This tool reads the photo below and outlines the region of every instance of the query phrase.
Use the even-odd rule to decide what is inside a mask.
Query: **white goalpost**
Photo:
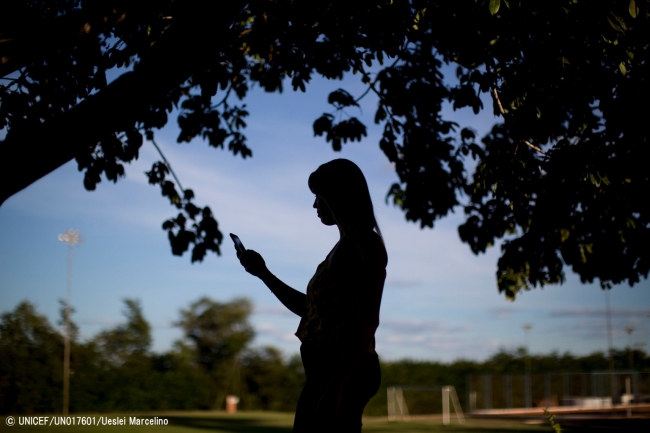
[[[431,391],[437,391],[442,392],[442,420],[444,425],[449,425],[451,420],[450,407],[450,402],[454,409],[455,414],[460,424],[465,422],[464,416],[454,386],[434,387],[402,386],[393,386],[387,388],[387,409],[389,421],[395,421],[399,415],[403,421],[410,421],[410,416],[402,390]]]

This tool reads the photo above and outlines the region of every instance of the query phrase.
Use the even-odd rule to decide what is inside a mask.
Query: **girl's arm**
[[[306,295],[292,288],[283,282],[269,271],[267,268],[266,272],[259,277],[265,284],[269,288],[285,307],[298,316],[303,317],[305,312],[306,300]]]
[[[247,272],[261,279],[264,283],[274,294],[286,308],[295,314],[301,317],[304,315],[306,302],[306,295],[292,288],[283,282],[269,271],[261,255],[253,250],[246,250],[243,254],[237,253],[237,256]]]

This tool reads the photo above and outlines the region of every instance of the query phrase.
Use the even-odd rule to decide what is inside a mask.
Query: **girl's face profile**
[[[317,209],[317,216],[321,219],[322,223],[328,226],[337,224],[331,211],[324,200],[317,194],[314,203],[313,208]]]

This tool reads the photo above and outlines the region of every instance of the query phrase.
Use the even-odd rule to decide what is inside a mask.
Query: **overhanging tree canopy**
[[[598,279],[603,287],[626,281],[633,286],[650,271],[650,219],[643,205],[648,189],[648,133],[643,122],[648,118],[649,83],[650,1],[509,0],[405,1],[223,1],[214,12],[209,2],[170,0],[133,2],[122,0],[42,0],[33,2],[7,1],[0,6],[0,126],[7,134],[0,148],[0,202],[75,157],[84,175],[84,185],[91,191],[104,175],[115,183],[124,173],[122,164],[136,159],[144,138],[154,141],[154,130],[166,124],[173,107],[179,107],[180,142],[200,137],[245,158],[252,155],[243,132],[247,112],[241,103],[253,81],[269,92],[281,91],[287,77],[295,90],[303,90],[314,73],[334,80],[354,70],[379,98],[375,120],[384,130],[379,146],[394,166],[400,181],[391,187],[387,197],[404,210],[407,219],[428,227],[460,205],[468,218],[459,228],[460,237],[477,254],[505,237],[497,272],[498,288],[511,299],[522,289],[564,281],[564,265],[569,265],[585,282]],[[181,212],[164,223],[175,255],[192,248],[192,261],[202,260],[208,250],[218,252],[222,236],[208,207],[196,207],[191,190],[177,190],[164,160],[155,164],[147,175]],[[478,142],[470,125],[458,125],[442,118],[441,107],[448,100],[455,108],[491,109],[503,119]],[[362,139],[367,129],[356,117],[337,122],[327,113],[314,122],[314,130],[339,150],[344,142]],[[339,88],[327,101],[339,109],[357,104],[359,98]],[[457,64],[458,84],[446,82],[440,71],[443,63]],[[132,64],[134,69],[107,85],[106,70]],[[474,173],[467,173],[464,162],[470,156],[478,162]],[[480,93],[490,93],[493,107],[481,105]],[[376,61],[382,65],[378,73],[367,72]]]

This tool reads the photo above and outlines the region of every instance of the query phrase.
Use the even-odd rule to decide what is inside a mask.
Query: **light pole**
[[[629,355],[630,369],[632,370],[634,369],[634,365],[633,361],[634,357],[634,348],[632,343],[631,338],[632,335],[635,330],[635,326],[627,326],[626,325],[625,330],[628,335],[628,349]]]
[[[610,384],[610,394],[612,397],[612,409],[616,398],[617,391],[616,388],[616,380],[614,372],[613,347],[612,325],[611,322],[611,313],[610,300],[609,289],[605,289],[606,299],[606,309],[607,331],[608,348],[609,358]]]
[[[533,326],[531,323],[527,323],[521,326],[524,329],[526,337],[526,354],[527,352],[526,361],[526,370],[529,375],[531,371],[530,358],[530,335],[529,333]]]
[[[69,405],[69,382],[70,360],[70,336],[71,332],[70,325],[70,312],[71,296],[73,247],[83,242],[77,230],[69,229],[58,236],[58,240],[67,244],[68,248],[67,284],[66,291],[65,325],[66,325],[64,345],[63,398],[63,416],[68,415]]]
[[[525,390],[525,403],[526,407],[532,407],[531,382],[531,371],[530,348],[530,337],[529,333],[533,326],[531,323],[526,323],[521,327],[524,329],[526,337],[526,361]]]

